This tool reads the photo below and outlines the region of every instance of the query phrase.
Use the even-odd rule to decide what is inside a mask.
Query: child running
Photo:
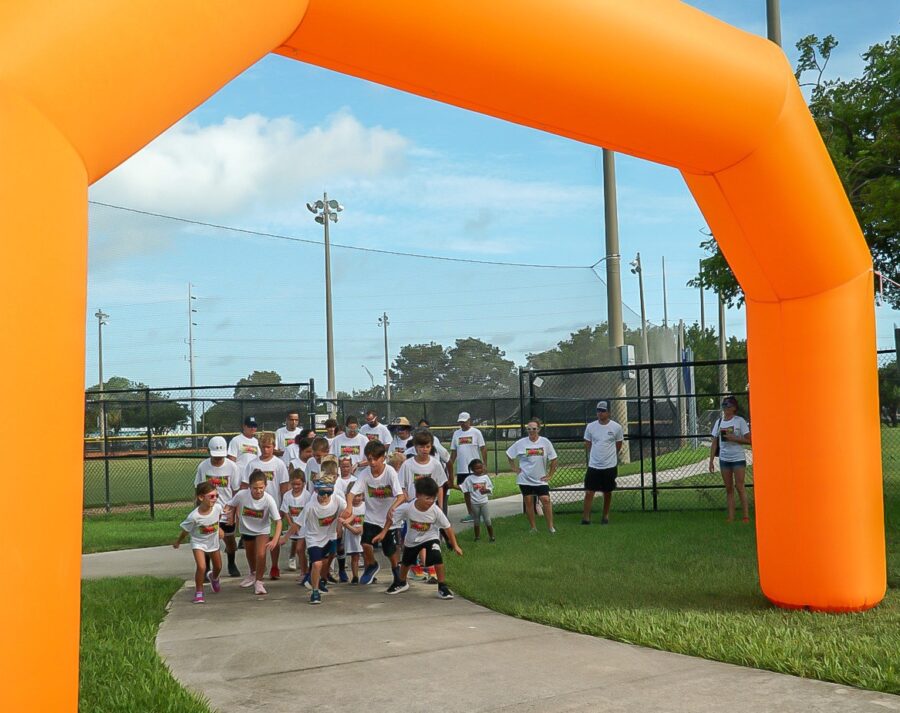
[[[365,518],[365,503],[363,494],[355,494],[352,499],[352,512],[350,516],[341,520],[344,529],[343,540],[344,555],[350,557],[352,577],[349,584],[355,585],[359,583],[359,566],[360,556],[363,552],[361,540]]]
[[[493,491],[493,484],[491,478],[486,474],[483,462],[479,459],[473,459],[469,464],[470,475],[462,484],[460,488],[463,493],[468,507],[473,516],[474,540],[479,541],[481,532],[480,525],[482,519],[487,531],[490,542],[495,542],[495,538],[489,508],[489,497]]]
[[[219,546],[220,520],[224,507],[217,502],[218,493],[213,483],[205,481],[197,485],[195,491],[199,504],[180,525],[181,530],[173,546],[177,550],[185,538],[189,537],[196,566],[195,573],[195,594],[192,603],[199,604],[204,603],[204,583],[206,575],[206,556],[209,555],[212,565],[212,571],[210,575],[210,583],[214,592],[220,592],[220,576],[222,562]]]
[[[445,569],[443,563],[440,542],[440,531],[444,531],[454,552],[459,556],[463,555],[449,521],[436,504],[436,499],[439,489],[437,483],[427,476],[418,482],[416,499],[411,503],[400,508],[387,517],[386,523],[379,534],[373,538],[373,542],[379,542],[390,533],[392,515],[406,520],[410,525],[403,551],[400,569],[399,578],[386,590],[386,594],[398,594],[409,589],[407,578],[408,571],[416,562],[421,552],[425,551],[425,566],[435,566],[438,583],[438,597],[442,599],[452,599],[454,595],[445,583]]]
[[[217,501],[223,508],[221,527],[223,531],[227,561],[228,576],[239,577],[240,573],[236,565],[235,558],[237,547],[234,531],[234,525],[228,525],[225,520],[224,509],[225,505],[241,487],[241,473],[236,463],[227,458],[227,447],[225,439],[219,435],[211,438],[208,445],[210,456],[198,465],[195,474],[195,486],[205,481],[213,484],[216,488],[218,495]],[[207,556],[207,570],[209,557]]]
[[[346,505],[346,501],[334,491],[335,474],[328,472],[327,464],[323,464],[321,476],[316,483],[316,495],[305,508],[302,518],[306,531],[307,553],[310,559],[311,581],[312,591],[310,595],[310,604],[321,604],[321,592],[328,592],[324,577],[326,573],[325,567],[330,558],[336,552],[337,532],[340,516]],[[292,530],[298,525],[294,524]]]
[[[288,528],[295,521],[299,519],[303,509],[310,499],[310,493],[305,487],[305,477],[303,472],[298,469],[292,472],[290,484],[292,489],[283,495],[280,511],[288,520]],[[290,536],[291,547],[289,552],[288,567],[289,571],[296,571],[299,565],[301,576],[301,581],[308,571],[306,564],[305,541],[299,532],[298,532]]]
[[[268,593],[261,581],[265,571],[266,553],[273,551],[278,544],[282,528],[282,518],[274,498],[266,491],[267,477],[261,470],[255,470],[249,476],[249,489],[240,490],[227,505],[226,512],[229,516],[229,524],[233,521],[236,512],[250,570],[250,574],[241,581],[240,587],[254,587],[255,594],[263,595]],[[274,538],[269,538],[271,522],[275,523]]]

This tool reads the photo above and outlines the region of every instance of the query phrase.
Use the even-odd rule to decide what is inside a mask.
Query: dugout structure
[[[516,0],[424,2],[420,0],[130,0],[8,0],[0,4],[0,225],[6,247],[0,280],[8,340],[0,361],[12,381],[3,396],[4,413],[17,424],[42,423],[50,407],[63,427],[53,433],[52,499],[40,510],[48,537],[37,582],[3,588],[1,666],[10,683],[0,693],[2,710],[76,710],[77,692],[81,452],[86,272],[87,188],[261,57],[272,52],[680,169],[746,294],[752,392],[760,584],[767,598],[781,606],[845,612],[874,606],[886,587],[875,359],[875,331],[871,261],[863,237],[785,57],[778,47],[673,0]],[[840,403],[839,428],[830,436],[815,424],[790,422],[797,405]],[[31,571],[32,553],[10,543],[2,553],[3,570],[17,575]],[[21,433],[10,426],[0,438],[5,453],[19,452]]]

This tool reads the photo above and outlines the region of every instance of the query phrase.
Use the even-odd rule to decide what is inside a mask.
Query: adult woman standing
[[[709,465],[709,472],[715,472],[714,458],[718,455],[720,469],[726,490],[729,523],[734,520],[735,508],[734,491],[736,487],[741,502],[744,522],[749,522],[748,502],[744,485],[746,466],[746,456],[742,445],[751,445],[751,438],[749,425],[745,419],[737,414],[738,402],[733,396],[726,396],[721,403],[722,415],[715,423],[711,433],[712,437]]]
[[[526,514],[532,532],[536,532],[535,519],[535,500],[540,500],[550,533],[555,533],[548,483],[552,478],[557,467],[557,454],[550,440],[540,435],[541,424],[538,419],[531,419],[526,426],[527,436],[516,441],[506,452],[511,469],[517,473],[517,483],[525,501]]]

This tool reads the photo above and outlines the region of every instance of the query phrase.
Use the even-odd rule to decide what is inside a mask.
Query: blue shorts
[[[311,563],[323,560],[336,553],[337,545],[337,540],[332,540],[322,547],[307,547],[307,554]]]
[[[732,471],[738,468],[746,468],[746,460],[735,461],[731,461],[723,460],[720,457],[719,462],[720,470],[724,472],[725,470]]]

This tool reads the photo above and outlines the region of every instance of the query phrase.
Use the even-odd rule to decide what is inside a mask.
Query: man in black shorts
[[[603,493],[604,504],[601,525],[608,525],[613,492],[616,488],[618,454],[622,447],[624,438],[622,426],[610,419],[608,401],[598,401],[597,406],[597,420],[588,424],[584,434],[585,448],[588,453],[588,465],[584,486],[585,493],[582,525],[591,525],[591,508],[595,493],[599,491]]]

